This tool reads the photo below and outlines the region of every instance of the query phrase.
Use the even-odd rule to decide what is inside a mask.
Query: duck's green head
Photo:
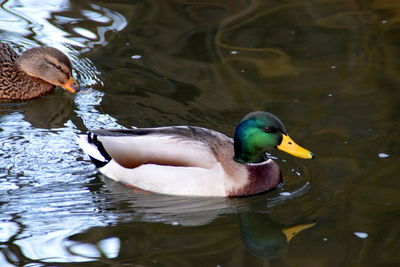
[[[258,112],[253,112],[245,116],[237,127],[235,132],[234,143],[235,154],[234,159],[239,162],[244,163],[257,163],[265,160],[265,152],[270,151],[275,148],[284,151],[297,157],[308,159],[313,158],[313,154],[309,151],[299,146],[289,137],[283,124],[279,118],[272,114],[267,112],[257,111]]]

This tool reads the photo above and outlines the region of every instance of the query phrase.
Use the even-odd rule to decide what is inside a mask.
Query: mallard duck
[[[313,153],[299,146],[288,136],[284,126],[280,119],[270,113],[259,111],[247,114],[237,126],[233,140],[222,133],[200,127],[186,126],[163,127],[159,128],[116,129],[112,130],[103,129],[91,131],[87,134],[78,135],[78,143],[104,175],[127,185],[147,191],[165,194],[199,196],[222,196],[226,197],[245,196],[260,193],[276,187],[281,181],[281,174],[279,166],[271,159],[267,158],[265,153],[275,148],[286,152],[298,157],[309,159],[313,158]]]
[[[70,61],[66,55],[57,49],[52,47],[37,47],[27,50],[19,56],[16,53],[9,45],[0,43],[0,99],[17,100],[27,100],[44,94],[50,91],[56,86],[60,86],[73,93],[77,92],[80,88],[79,85],[72,76],[72,66]]]

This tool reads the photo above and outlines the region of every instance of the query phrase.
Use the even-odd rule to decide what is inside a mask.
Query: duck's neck
[[[235,153],[234,160],[240,163],[245,163],[243,164],[250,163],[260,163],[266,161],[268,158],[263,154],[265,153],[259,153],[255,154],[251,152],[245,151],[235,149]]]

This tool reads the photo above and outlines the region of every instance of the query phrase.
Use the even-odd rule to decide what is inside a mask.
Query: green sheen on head
[[[249,114],[244,117],[236,129],[234,140],[234,145],[235,153],[234,160],[243,163],[258,163],[266,160],[265,156],[265,152],[269,151],[274,148],[281,150],[294,156],[306,159],[310,159],[314,158],[313,153],[296,144],[287,134],[286,130],[279,118],[270,113],[258,111]]]
[[[269,112],[257,111],[258,112],[253,112],[245,116],[238,125],[235,132],[234,143],[235,154],[234,159],[239,162],[244,163],[257,163],[265,160],[264,153],[275,148],[282,142],[282,134],[287,134],[283,124],[279,118]]]

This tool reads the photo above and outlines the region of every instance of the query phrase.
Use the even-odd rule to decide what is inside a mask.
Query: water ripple
[[[44,44],[63,49],[66,45],[79,47],[82,52],[87,52],[97,45],[107,45],[106,34],[110,32],[117,32],[126,27],[127,23],[125,18],[117,12],[94,4],[85,3],[80,13],[72,12],[73,8],[70,2],[66,0],[59,0],[50,4],[46,1],[38,2],[34,2],[26,0],[20,1],[6,1],[1,5],[0,14],[0,35],[5,42],[14,42],[16,37],[12,35],[28,36],[39,44]],[[13,23],[12,32],[9,24]]]

